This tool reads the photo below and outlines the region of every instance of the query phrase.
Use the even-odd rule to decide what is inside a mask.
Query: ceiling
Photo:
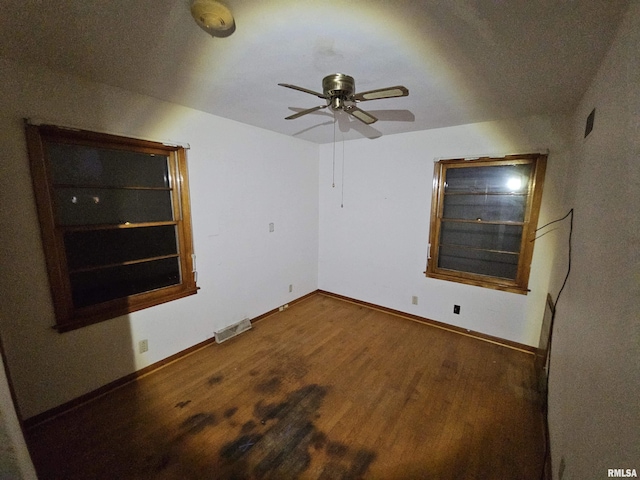
[[[345,139],[365,138],[518,116],[571,111],[591,80],[628,5],[628,0],[585,0],[563,1],[541,0],[439,0],[426,1],[396,0],[225,0],[236,21],[235,31],[227,37],[212,37],[199,28],[191,16],[187,0],[2,0],[0,55],[19,61],[46,65],[54,69],[179,104],[233,120],[318,143],[334,141],[334,115],[328,108],[293,120],[283,120],[294,112],[321,104],[322,100],[301,92],[281,87],[277,83],[289,83],[322,92],[321,78],[332,73],[347,73],[356,79],[356,92],[403,84],[409,89],[409,96],[360,103],[360,107],[380,118],[370,127],[340,112],[337,116],[336,134]]]

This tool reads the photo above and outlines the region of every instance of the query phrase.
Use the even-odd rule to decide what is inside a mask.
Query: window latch
[[[197,283],[197,277],[196,258],[196,254],[191,254],[192,264],[192,270],[194,281],[195,282]]]

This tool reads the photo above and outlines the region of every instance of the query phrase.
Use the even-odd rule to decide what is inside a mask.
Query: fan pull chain
[[[345,169],[344,140],[344,132],[342,132],[342,170],[341,199],[341,208],[344,208],[344,173]]]
[[[332,188],[335,188],[335,160],[336,134],[336,115],[334,110],[334,114],[333,135],[333,173],[332,184]]]

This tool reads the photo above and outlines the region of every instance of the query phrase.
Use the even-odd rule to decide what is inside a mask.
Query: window
[[[547,156],[536,154],[493,158],[444,160],[436,162],[434,175],[429,254],[426,276],[513,292],[526,294],[527,290],[530,268]]]
[[[196,293],[197,289],[193,272],[192,239],[185,150],[181,147],[103,134],[45,126],[26,125],[26,130],[31,169],[56,319],[56,328],[61,332],[70,330]]]

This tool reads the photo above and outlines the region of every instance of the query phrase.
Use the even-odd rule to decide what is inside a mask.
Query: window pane
[[[445,192],[502,193],[511,192],[526,193],[532,169],[532,164],[455,168],[447,168],[446,175]]]
[[[438,265],[440,268],[484,275],[514,280],[516,280],[519,255],[515,254],[507,254],[468,249],[441,245],[439,251],[439,257]]]
[[[525,210],[526,206],[526,196],[522,195],[464,195],[462,194],[450,195],[445,194],[443,206],[443,217],[448,218],[491,221],[509,221],[520,222],[524,221]]]
[[[70,275],[74,307],[83,307],[160,288],[179,284],[181,279],[179,262],[178,258],[165,259],[135,264],[102,269],[92,271],[75,273]]]
[[[169,187],[168,157],[131,151],[103,149],[80,145],[74,145],[47,143],[54,184],[122,187],[126,186],[141,187]]]
[[[86,188],[55,188],[55,195],[56,219],[58,225],[84,225],[137,223],[145,222],[168,221],[173,220],[171,194],[170,190],[141,190]]]
[[[518,253],[520,251],[522,232],[522,226],[481,224],[473,223],[447,222],[443,221],[441,225],[441,230],[440,241],[441,245],[457,245],[492,250],[498,250]]]
[[[177,253],[177,247],[176,234],[174,225],[163,226],[117,229],[68,232],[64,235],[65,248],[69,270],[73,270],[81,268],[121,263],[129,261],[175,254]]]

